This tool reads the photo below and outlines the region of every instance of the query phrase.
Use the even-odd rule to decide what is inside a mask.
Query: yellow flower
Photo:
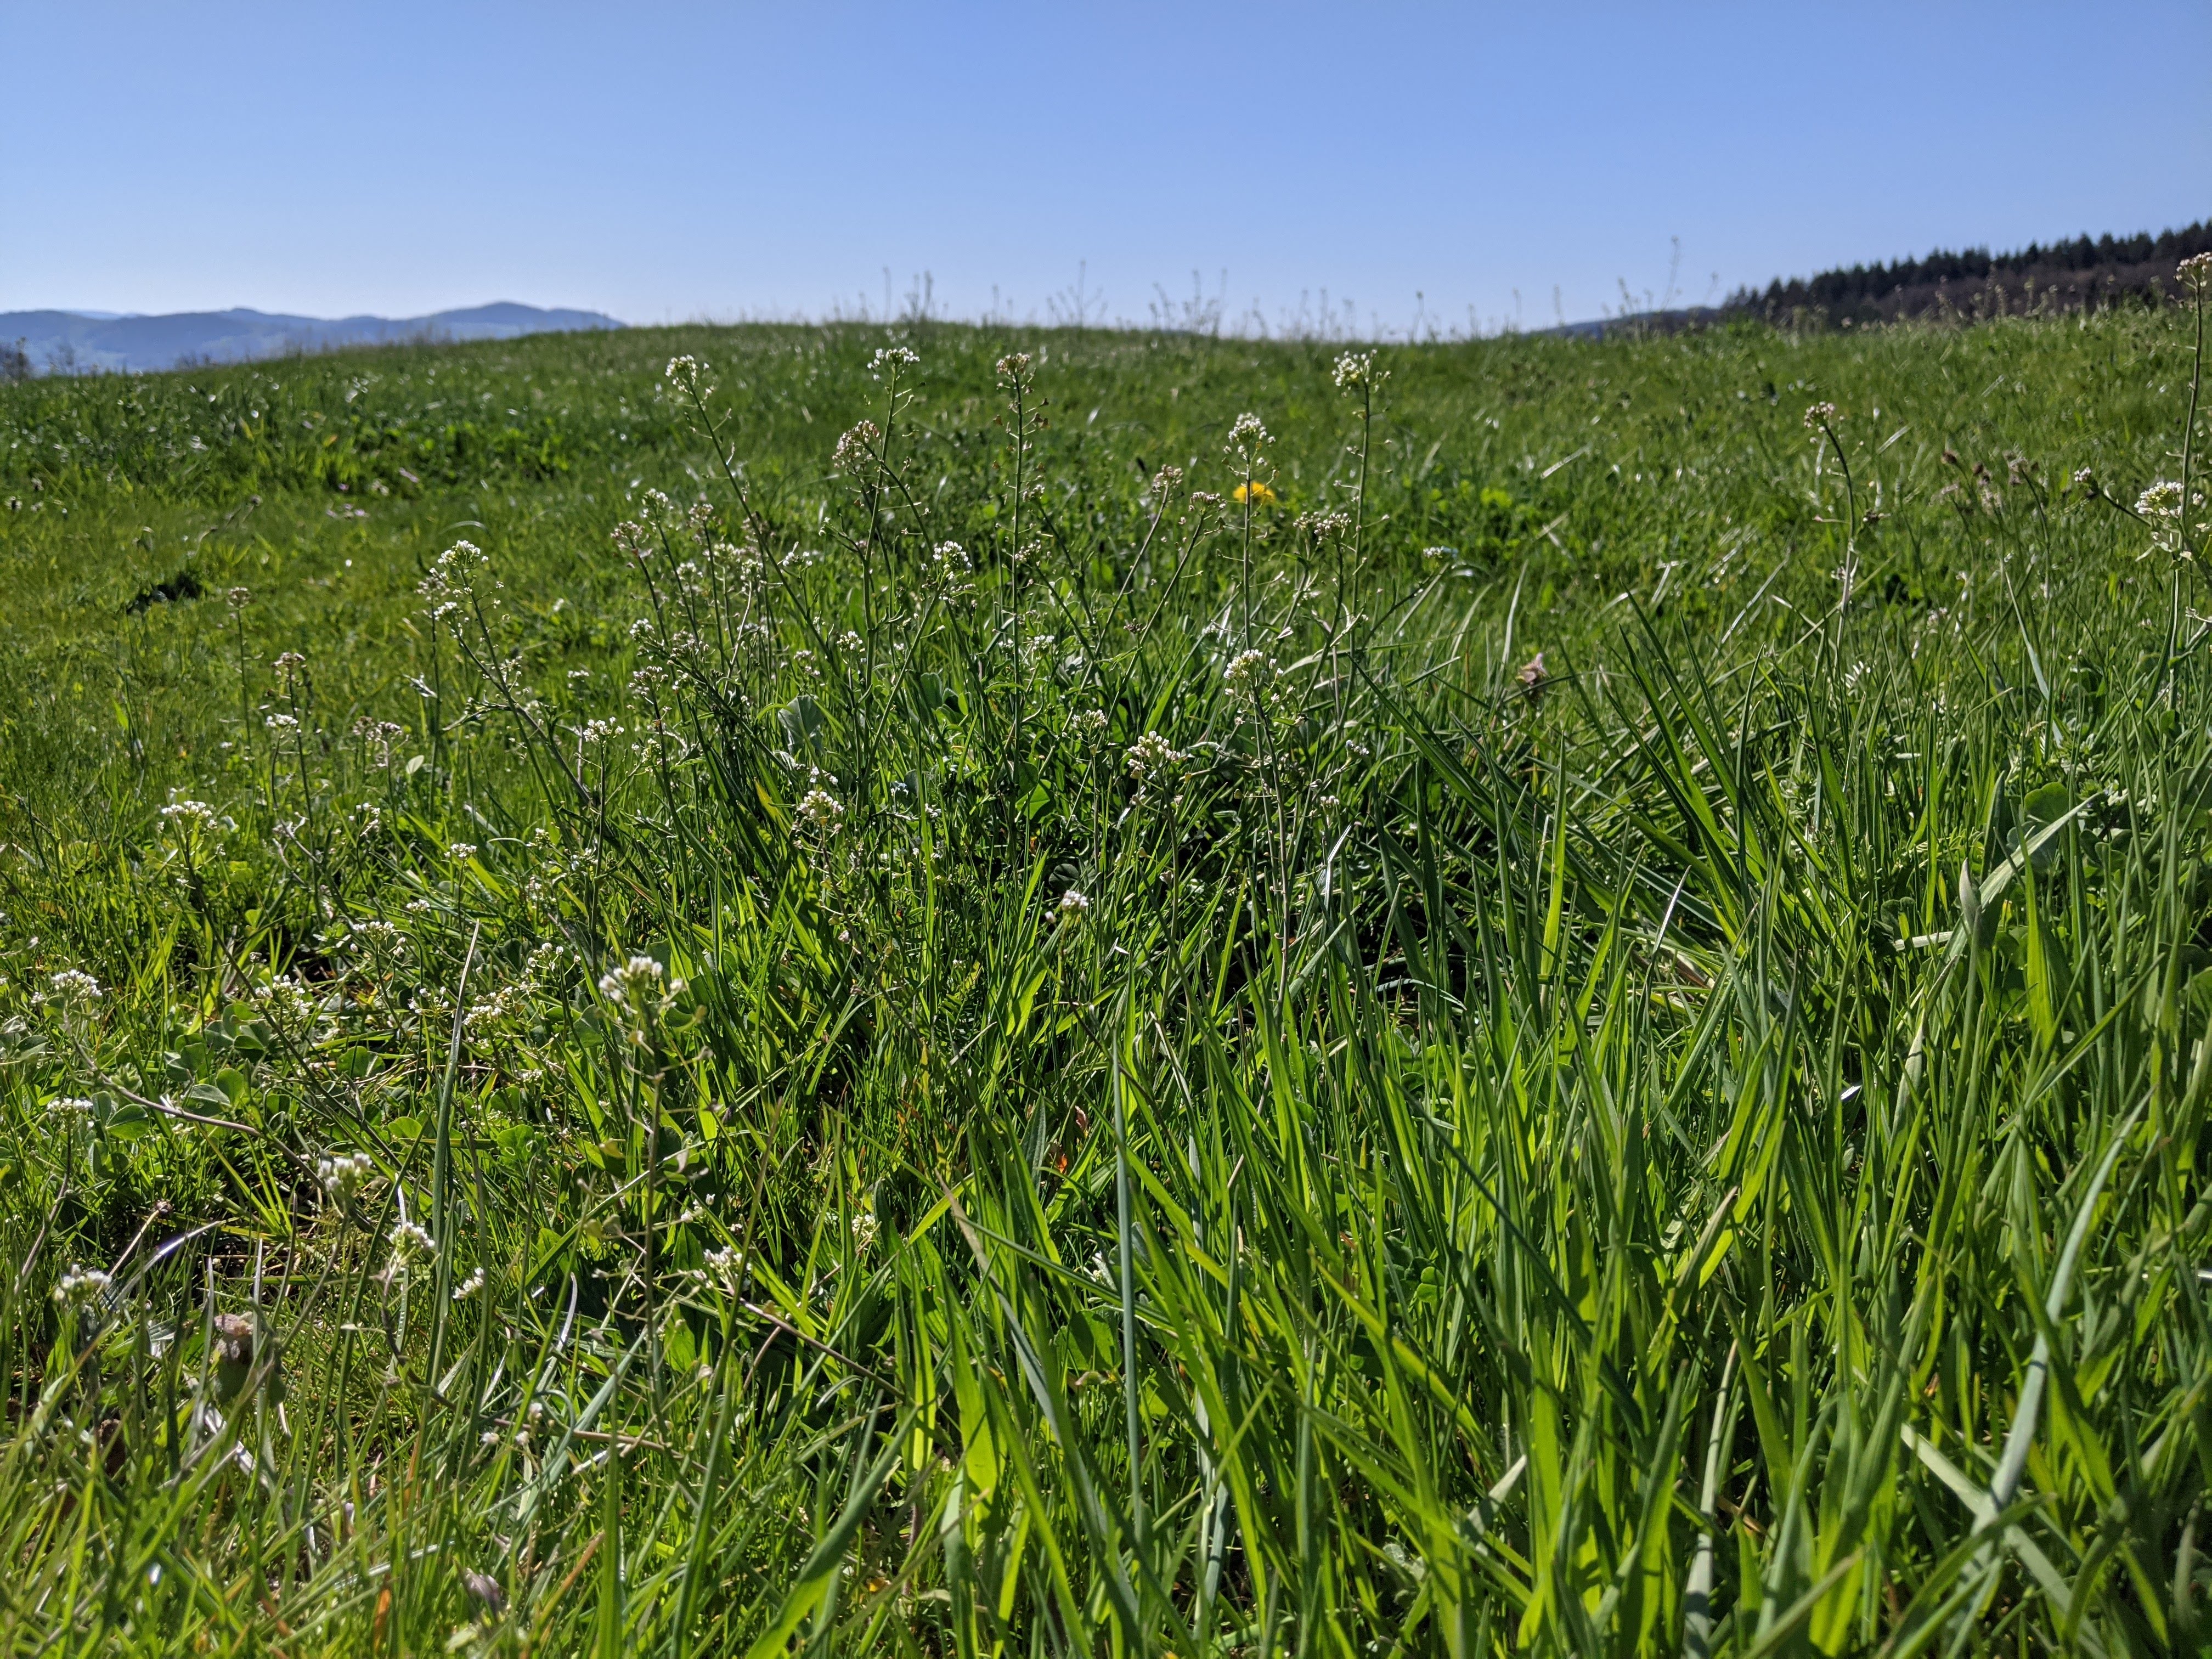
[[[1273,504],[1277,499],[1275,492],[1264,482],[1254,480],[1248,484],[1239,484],[1232,493],[1232,500],[1240,505],[1247,503],[1249,498],[1249,503],[1262,506]]]

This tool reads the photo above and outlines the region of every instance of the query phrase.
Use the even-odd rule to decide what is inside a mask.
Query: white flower
[[[73,1310],[88,1305],[106,1297],[112,1288],[112,1278],[107,1273],[73,1264],[70,1271],[62,1276],[52,1292],[55,1301],[65,1309]]]
[[[1127,764],[1131,775],[1140,786],[1188,758],[1183,752],[1175,750],[1164,737],[1156,731],[1149,731],[1131,745],[1127,755]]]
[[[834,834],[842,823],[845,811],[841,804],[819,787],[810,790],[798,804],[795,815],[818,833],[824,835]]]
[[[489,558],[473,544],[462,539],[440,555],[416,588],[419,594],[434,605],[453,605],[474,594],[477,579],[489,571]]]
[[[1259,416],[1248,411],[1237,416],[1231,429],[1229,441],[1231,445],[1249,453],[1256,451],[1268,441],[1268,434]]]
[[[1818,430],[1834,422],[1838,416],[1837,407],[1832,402],[1820,401],[1810,404],[1804,412],[1803,422],[1808,430]]]
[[[212,832],[219,827],[222,821],[213,808],[205,803],[188,799],[177,801],[161,808],[159,815],[166,826],[174,828],[180,836],[189,836],[195,832]]]
[[[338,1153],[319,1159],[317,1166],[319,1178],[327,1195],[340,1206],[347,1206],[374,1171],[374,1162],[366,1152]]]
[[[1091,900],[1077,889],[1068,888],[1058,902],[1055,911],[1056,919],[1063,922],[1079,922],[1084,919],[1091,907]]]
[[[871,421],[864,419],[840,436],[833,450],[832,465],[836,470],[850,474],[864,471],[872,464],[882,441],[882,431]]]
[[[665,972],[657,959],[644,954],[634,954],[623,964],[609,971],[599,981],[599,990],[611,1000],[629,1005],[639,1005],[642,999],[656,994]]]
[[[856,1254],[865,1255],[874,1241],[878,1231],[878,1219],[871,1210],[862,1210],[854,1213],[849,1219],[849,1230]]]
[[[2182,509],[2182,488],[2177,481],[2160,479],[2151,483],[2139,495],[2136,509],[2142,517],[2179,518]]]
[[[457,862],[465,862],[473,858],[478,850],[475,844],[457,842],[449,845],[447,849],[449,858]]]
[[[374,955],[387,955],[396,952],[405,942],[404,935],[390,923],[379,920],[367,920],[353,923],[347,936],[354,949]]]
[[[272,732],[283,732],[296,729],[300,724],[295,716],[287,713],[276,713],[267,716],[264,720],[265,728]]]
[[[688,353],[671,358],[666,367],[664,377],[680,389],[703,396],[713,389],[703,384],[703,376],[710,366]]]
[[[451,1299],[457,1303],[471,1298],[484,1287],[485,1281],[484,1269],[479,1264],[452,1292]]]
[[[1231,695],[1242,698],[1256,698],[1260,691],[1275,677],[1276,665],[1260,650],[1249,649],[1240,653],[1227,665],[1224,673],[1224,684]]]
[[[426,1229],[415,1222],[402,1220],[395,1224],[388,1237],[393,1252],[386,1273],[395,1277],[404,1274],[419,1260],[426,1260],[436,1255],[436,1244]]]
[[[735,1245],[706,1252],[703,1275],[714,1284],[726,1291],[735,1291],[739,1254]]]
[[[1335,386],[1340,389],[1347,389],[1369,384],[1375,377],[1372,354],[1361,352],[1358,353],[1346,353],[1339,356],[1334,366],[1333,376]]]
[[[59,971],[52,975],[50,982],[54,999],[72,1005],[97,1001],[103,996],[101,988],[93,975],[80,969],[70,969]]]
[[[869,366],[871,374],[879,378],[886,369],[895,374],[901,368],[918,366],[921,360],[914,351],[902,346],[878,349]]]

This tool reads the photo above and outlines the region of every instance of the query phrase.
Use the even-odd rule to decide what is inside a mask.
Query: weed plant
[[[2180,1652],[2205,1642],[2203,1504],[2212,1462],[2212,686],[2199,615],[2197,339],[2152,313],[1800,337],[1749,325],[1664,340],[1512,341],[1369,354],[1239,342],[931,328],[662,331],[0,389],[6,581],[0,1273],[0,1643],[9,1651],[1299,1654]]]

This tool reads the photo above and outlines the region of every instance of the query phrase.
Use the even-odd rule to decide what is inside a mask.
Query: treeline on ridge
[[[2212,250],[2212,219],[2154,234],[2087,236],[1995,255],[1986,248],[1932,252],[1923,258],[1834,269],[1807,277],[1773,281],[1762,291],[1746,287],[1730,296],[1721,309],[1723,315],[1761,317],[1780,324],[1820,318],[1832,325],[1863,325],[1924,317],[1971,319],[1994,315],[2072,311],[2130,301],[2156,303],[2178,293],[2173,268],[2182,259]]]

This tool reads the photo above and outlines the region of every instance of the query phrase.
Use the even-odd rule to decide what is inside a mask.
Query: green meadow
[[[2198,312],[2172,306],[1946,327],[1505,339],[1402,347],[943,325],[650,329],[0,386],[0,1645],[30,1654],[1297,1655],[2182,1653],[2211,1642],[2212,666],[2206,652]]]

